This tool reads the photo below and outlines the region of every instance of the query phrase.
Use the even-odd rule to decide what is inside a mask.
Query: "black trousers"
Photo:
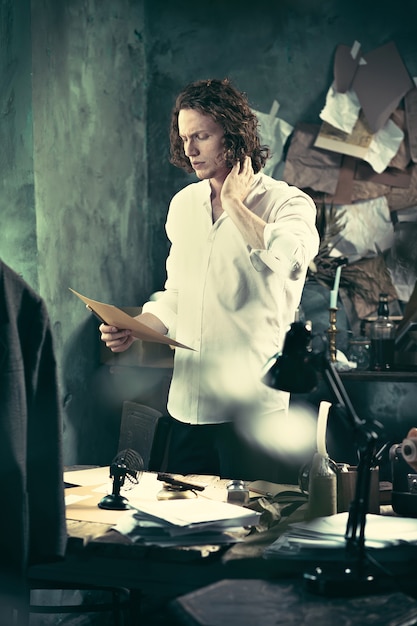
[[[180,422],[170,417],[170,431],[165,470],[170,473],[215,475],[220,477],[247,480],[254,480],[258,479],[296,484],[298,479],[298,468],[284,466],[280,460],[274,459],[256,446],[249,443],[239,435],[232,422],[218,424],[198,425],[192,425]]]

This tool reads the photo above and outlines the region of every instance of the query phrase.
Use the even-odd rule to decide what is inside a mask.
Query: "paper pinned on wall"
[[[315,142],[314,147],[339,152],[368,162],[377,173],[382,173],[397,153],[404,138],[404,133],[390,118],[397,108],[402,98],[414,89],[414,83],[402,61],[394,42],[390,42],[362,56],[359,42],[355,42],[351,49],[342,45],[336,49],[334,65],[334,81],[327,94],[325,106],[319,115],[323,123]]]
[[[256,111],[254,112],[258,119],[259,123],[259,131],[261,143],[269,146],[271,153],[271,157],[267,162],[263,170],[266,175],[273,176],[275,168],[282,162],[283,149],[287,139],[293,130],[293,126],[276,116],[279,109],[279,104],[275,99],[268,114]]]
[[[402,98],[414,87],[414,83],[405,66],[394,42],[392,41],[364,55],[361,54],[360,44],[356,41],[350,50],[346,45],[339,45],[336,50],[334,64],[334,83],[336,92],[342,95],[350,90],[355,92],[357,96],[371,133],[375,133],[384,127],[392,113],[398,106]]]
[[[351,132],[345,132],[325,121],[322,124],[314,143],[314,147],[337,152],[358,158],[365,159],[372,141],[373,136],[368,127],[363,115],[361,114],[357,119]]]
[[[347,134],[352,133],[359,117],[361,106],[358,98],[355,92],[351,90],[341,93],[337,91],[333,82],[327,93],[325,105],[320,113],[319,117],[325,122]],[[369,131],[369,136],[372,137],[372,135]]]
[[[361,45],[359,42],[355,41],[351,48],[342,44],[337,47],[334,60],[334,69],[335,87],[336,91],[342,94],[351,89],[352,83],[359,64],[366,63],[360,53],[361,51]]]
[[[355,124],[351,133],[346,133],[326,122],[322,124],[314,143],[315,147],[336,152],[361,159],[369,163],[375,172],[382,173],[396,154],[404,138],[404,133],[392,120],[388,120],[384,127],[376,133],[372,135],[362,111]]]
[[[357,94],[372,133],[379,131],[386,123],[392,113],[398,106],[402,98],[414,87],[414,83],[403,62],[395,44],[392,41],[364,55],[366,64],[359,66],[351,86]]]

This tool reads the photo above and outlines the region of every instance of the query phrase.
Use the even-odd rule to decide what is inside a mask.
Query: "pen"
[[[167,473],[158,473],[157,479],[166,483],[173,487],[177,487],[181,489],[187,489],[199,491],[203,491],[205,488],[205,486],[185,481],[180,480],[175,478],[171,475]]]
[[[92,309],[90,305],[87,304],[86,307],[89,311],[93,313],[99,321],[107,325],[107,323],[97,312]]]

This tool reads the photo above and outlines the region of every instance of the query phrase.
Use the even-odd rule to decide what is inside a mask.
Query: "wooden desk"
[[[81,583],[103,586],[112,585],[125,587],[137,592],[134,596],[143,599],[148,604],[156,601],[159,609],[168,611],[169,603],[174,599],[215,583],[224,579],[243,580],[257,579],[264,580],[300,581],[301,575],[309,564],[298,561],[262,558],[264,549],[288,528],[290,523],[304,519],[305,503],[287,516],[284,508],[282,519],[267,530],[249,535],[244,542],[235,544],[230,547],[216,546],[201,546],[186,548],[164,548],[134,544],[126,537],[113,530],[111,524],[98,521],[93,522],[68,519],[69,542],[65,560],[50,567],[46,565],[33,566],[29,575],[45,580],[58,578],[63,581],[77,580]],[[416,560],[405,567],[401,566],[401,572],[396,572],[398,578],[407,579],[415,593],[415,584],[410,577],[416,570]],[[137,615],[142,615],[140,607]]]
[[[86,520],[68,519],[67,524],[69,537],[67,554],[65,560],[51,568],[45,565],[31,567],[31,576],[46,579],[56,577],[64,581],[77,579],[83,583],[94,583],[98,585],[106,585],[111,584],[135,590],[140,590],[142,594],[156,595],[160,598],[170,599],[226,577],[252,577],[256,575],[264,577],[279,575],[279,567],[271,561],[263,560],[262,555],[264,547],[277,536],[277,529],[271,532],[257,533],[242,544],[230,547],[213,545],[182,548],[164,548],[134,544],[126,537],[113,530],[110,522],[99,522],[98,516],[94,522]],[[280,532],[284,531],[288,520],[303,519],[304,513],[300,510],[279,522]],[[288,567],[284,572],[288,576]],[[97,502],[101,497],[98,493]]]

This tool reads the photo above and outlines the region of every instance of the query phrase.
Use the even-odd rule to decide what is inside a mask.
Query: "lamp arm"
[[[311,590],[322,594],[326,593],[348,595],[352,593],[363,593],[370,588],[375,589],[375,580],[365,567],[367,556],[365,550],[365,528],[368,509],[371,477],[371,470],[379,460],[381,452],[376,453],[376,446],[380,435],[383,431],[382,425],[373,420],[363,420],[358,417],[344,385],[335,366],[327,352],[313,353],[311,343],[311,330],[303,323],[297,321],[292,323],[287,333],[282,353],[274,357],[274,362],[261,380],[270,387],[287,391],[291,393],[305,393],[312,390],[317,384],[317,371],[321,374],[336,400],[343,408],[349,425],[352,430],[358,457],[355,492],[354,497],[350,505],[345,533],[345,557],[342,571],[332,569],[330,576],[324,571],[321,565],[312,572],[305,573],[304,577]]]
[[[375,447],[374,442],[370,439],[367,450],[362,450],[360,454],[357,469],[357,475],[354,498],[350,504],[347,525],[345,533],[346,545],[348,552],[353,553],[360,557],[364,557],[365,545],[365,533],[366,517],[368,509],[371,475],[371,470],[373,463]]]
[[[337,370],[333,362],[331,362],[327,356],[321,354],[322,361],[322,365],[321,369],[326,382],[328,386],[335,396],[339,404],[340,404],[345,408],[352,427],[356,430],[362,431],[366,423],[358,417]]]
[[[347,525],[345,535],[347,552],[355,554],[359,559],[359,564],[363,561],[365,548],[365,535],[366,515],[368,510],[371,474],[371,470],[375,461],[375,450],[378,439],[377,426],[381,425],[374,423],[369,424],[365,421],[360,419],[357,415],[337,370],[335,366],[326,356],[322,354],[322,374],[327,384],[339,403],[344,407],[353,428],[359,454],[354,498],[350,504]]]

